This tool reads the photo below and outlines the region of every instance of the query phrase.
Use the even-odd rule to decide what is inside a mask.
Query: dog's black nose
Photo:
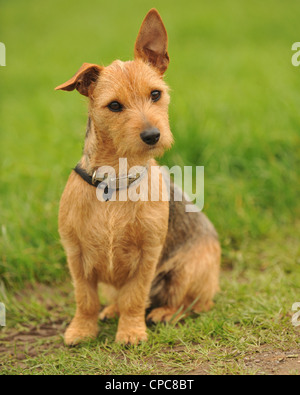
[[[144,142],[148,145],[154,145],[159,141],[160,135],[160,131],[156,128],[152,128],[147,130],[146,130],[141,133],[140,132],[140,136],[143,142]]]

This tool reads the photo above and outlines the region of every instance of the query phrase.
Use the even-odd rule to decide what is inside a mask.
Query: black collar
[[[89,184],[97,188],[97,186],[102,182],[99,180],[97,180],[93,182],[93,177],[88,174],[85,169],[84,169],[79,165],[81,164],[77,164],[75,168],[73,170],[84,180]]]
[[[117,178],[112,179],[108,177],[108,174],[98,177],[97,174],[97,170],[94,171],[92,176],[87,173],[85,169],[83,169],[79,163],[73,170],[84,180],[90,185],[97,188],[101,183],[100,188],[104,189],[103,197],[105,201],[110,200],[114,191],[119,191],[117,190],[124,189],[129,188],[134,182],[139,182],[148,171],[148,164],[141,173],[131,174]],[[125,188],[124,187],[124,179],[126,179],[126,184]],[[121,179],[123,182],[120,186]]]

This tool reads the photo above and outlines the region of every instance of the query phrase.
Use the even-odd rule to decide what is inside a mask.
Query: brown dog
[[[185,309],[191,305],[194,312],[206,311],[212,306],[212,299],[218,289],[220,248],[216,232],[206,216],[199,212],[185,213],[186,200],[173,202],[172,195],[175,185],[171,185],[171,201],[165,201],[162,197],[167,186],[153,158],[161,155],[173,142],[168,119],[169,94],[162,76],[170,63],[167,48],[167,33],[158,12],[152,8],[144,19],[135,44],[135,60],[126,62],[115,61],[108,67],[85,63],[70,80],[56,88],[69,91],[76,89],[89,98],[89,119],[83,155],[75,170],[71,173],[60,203],[59,220],[59,232],[67,255],[68,263],[74,284],[77,307],[75,316],[65,334],[65,343],[71,345],[88,338],[95,338],[98,332],[98,319],[100,308],[98,293],[98,283],[104,283],[110,288],[111,304],[102,311],[99,318],[103,319],[119,315],[119,321],[116,341],[124,343],[136,343],[147,339],[145,319],[146,307],[153,309],[146,318],[154,322],[169,321],[181,307]],[[151,202],[149,189],[149,199],[131,200],[112,199],[112,192],[117,198],[122,188],[108,188],[108,183],[104,183],[104,191],[93,188],[108,177],[107,173],[103,178],[97,176],[97,169],[104,166],[111,166],[120,177],[119,158],[127,158],[128,170],[136,165],[145,167],[147,178],[138,174],[132,179],[141,188],[146,183],[151,184],[151,177],[157,176],[160,181],[158,188],[160,198]],[[129,175],[125,180],[127,193],[132,189]],[[103,193],[104,201],[97,199],[96,191]]]

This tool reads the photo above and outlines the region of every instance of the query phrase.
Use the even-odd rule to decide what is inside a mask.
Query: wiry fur
[[[98,282],[110,288],[111,304],[99,314],[102,319],[120,315],[116,340],[125,343],[136,343],[147,338],[145,320],[146,307],[153,306],[148,318],[155,322],[170,319],[182,305],[186,307],[194,303],[193,310],[198,312],[208,309],[212,304],[212,299],[218,288],[220,248],[216,233],[211,223],[202,213],[184,213],[184,202],[163,201],[162,194],[166,186],[160,172],[159,201],[151,201],[151,168],[157,164],[153,158],[160,155],[171,146],[173,140],[168,121],[168,107],[169,101],[168,88],[162,78],[169,62],[166,32],[157,10],[151,10],[146,16],[138,36],[135,49],[135,60],[127,62],[115,61],[108,67],[86,64],[68,81],[56,89],[71,90],[75,89],[89,97],[89,117],[84,149],[80,164],[90,175],[99,166],[112,166],[119,172],[119,158],[127,158],[129,168],[135,165],[143,166],[148,165],[148,178],[142,179],[141,184],[149,182],[149,201],[99,201],[96,196],[96,190],[72,171],[61,199],[59,214],[59,233],[67,255],[68,263],[74,284],[77,307],[75,316],[65,334],[65,342],[70,345],[97,335],[98,327],[97,323],[100,307],[98,295]],[[148,146],[140,139],[140,133],[151,126],[160,130],[160,139],[155,146]],[[116,100],[123,104],[124,111],[114,114],[106,106]],[[154,103],[149,98],[152,90],[161,90],[161,99]]]

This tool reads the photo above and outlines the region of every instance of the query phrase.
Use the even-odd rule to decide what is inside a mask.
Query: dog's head
[[[163,75],[169,65],[169,58],[167,50],[167,33],[160,16],[156,10],[152,9],[147,14],[142,24],[136,40],[134,52],[135,57],[133,61],[124,62],[117,60],[107,67],[87,63],[83,64],[76,74],[69,80],[55,89],[71,91],[76,89],[83,95],[89,97],[90,106],[89,111],[96,133],[101,133],[101,140],[113,145],[116,153],[121,157],[148,158],[158,156],[171,146],[173,140],[169,125],[168,114],[169,97],[168,88],[163,79]]]

